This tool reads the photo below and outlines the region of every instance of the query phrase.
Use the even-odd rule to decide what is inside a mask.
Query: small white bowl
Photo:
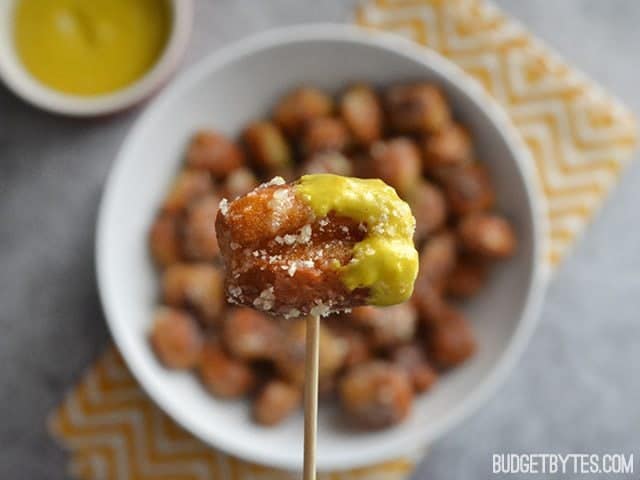
[[[14,93],[35,106],[54,113],[80,117],[87,117],[103,115],[122,110],[138,103],[160,88],[167,80],[178,64],[188,44],[193,18],[193,0],[168,0],[172,13],[171,33],[164,50],[154,66],[142,77],[129,86],[110,94],[91,96],[70,95],[51,88],[41,83],[28,72],[19,59],[15,48],[13,34],[14,8],[18,0],[1,0],[0,5],[0,78]]]
[[[336,470],[365,465],[413,452],[442,435],[483,403],[514,366],[533,329],[546,282],[542,253],[545,241],[542,198],[534,184],[535,173],[528,152],[501,109],[465,73],[436,54],[401,38],[351,27],[335,25],[305,25],[262,33],[216,52],[180,77],[145,111],[125,141],[106,186],[98,220],[96,254],[99,289],[106,317],[116,342],[135,376],[157,404],[182,426],[210,444],[251,461],[297,471],[302,466],[302,413],[276,428],[263,428],[252,422],[246,402],[225,402],[208,395],[194,374],[169,371],[158,362],[148,344],[147,334],[158,295],[157,277],[147,251],[147,233],[159,205],[183,160],[186,143],[195,130],[208,125],[234,137],[247,122],[266,114],[280,94],[300,84],[311,84],[335,92],[357,79],[382,86],[417,79],[434,81],[444,88],[457,116],[473,132],[478,156],[490,170],[497,189],[498,208],[513,221],[520,241],[516,257],[496,267],[487,289],[466,307],[478,336],[479,351],[468,363],[443,376],[433,391],[417,397],[411,417],[392,429],[370,433],[358,432],[342,427],[332,406],[320,406],[317,460],[320,471]]]

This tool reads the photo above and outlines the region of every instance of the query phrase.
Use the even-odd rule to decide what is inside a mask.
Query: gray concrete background
[[[139,110],[92,122],[55,117],[29,107],[0,87],[0,479],[66,479],[66,455],[51,441],[45,430],[45,417],[109,341],[95,289],[93,262],[93,231],[100,191],[116,151]],[[638,209],[640,164],[627,169],[618,187],[569,259],[560,267],[549,291],[539,326],[515,373],[480,412],[437,443],[415,477],[446,480],[489,477],[493,452],[624,452],[636,454],[636,479],[640,468],[640,302],[640,232]],[[640,3],[636,0],[498,0],[500,4],[577,65],[625,101],[639,115],[640,111],[638,47],[640,43]],[[279,25],[313,21],[340,21],[349,18],[353,3],[337,0],[298,2],[284,0],[198,0],[194,36],[183,68],[224,44],[260,30]]]

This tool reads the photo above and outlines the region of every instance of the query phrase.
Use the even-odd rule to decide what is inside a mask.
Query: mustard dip
[[[408,204],[399,198],[395,190],[378,179],[361,179],[345,177],[329,174],[304,175],[295,186],[296,191],[307,202],[318,217],[324,217],[331,211],[367,225],[368,232],[365,238],[354,246],[354,257],[348,265],[340,266],[341,280],[350,291],[364,286],[371,291],[369,302],[374,305],[385,306],[403,302],[411,296],[418,269],[418,255],[413,242],[413,235],[415,228],[415,219]]]
[[[28,71],[39,81],[52,88],[66,93],[78,95],[97,95],[110,93],[132,84],[149,70],[158,59],[167,42],[171,27],[171,10],[166,0],[18,0],[15,8],[14,39],[18,56]]]

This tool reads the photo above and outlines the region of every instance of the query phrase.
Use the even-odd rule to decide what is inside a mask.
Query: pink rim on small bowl
[[[83,117],[99,116],[123,110],[140,102],[155,92],[165,83],[176,68],[186,49],[190,36],[193,19],[193,0],[168,0],[172,13],[171,33],[164,50],[157,62],[148,72],[130,86],[110,94],[84,97],[67,94],[52,89],[37,81],[23,66],[15,51],[13,37],[13,10],[18,0],[6,0],[0,2],[0,78],[10,90],[27,102],[37,107],[51,112],[70,116]]]

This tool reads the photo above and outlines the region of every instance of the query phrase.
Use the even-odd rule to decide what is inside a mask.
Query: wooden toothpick
[[[317,427],[318,389],[319,336],[319,324],[320,320],[319,316],[310,315],[307,320],[306,329],[305,383],[304,402],[304,457],[303,480],[316,480],[316,449]]]

